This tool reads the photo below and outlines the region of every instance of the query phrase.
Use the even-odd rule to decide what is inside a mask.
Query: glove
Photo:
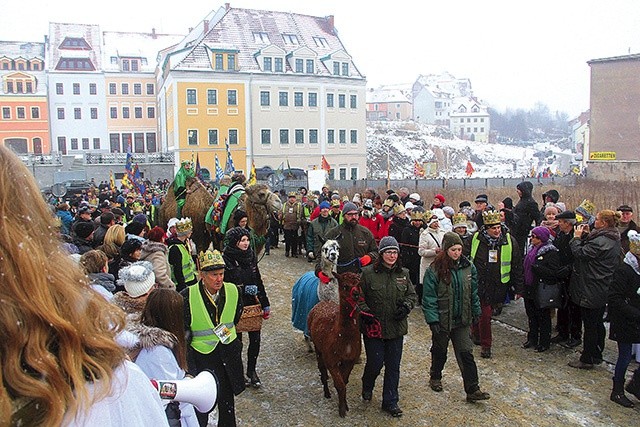
[[[382,338],[382,330],[381,325],[379,321],[372,313],[368,312],[360,312],[360,315],[362,322],[361,328],[364,335],[369,338]]]
[[[371,263],[371,258],[369,255],[365,255],[359,258],[360,264],[362,266],[366,266]]]
[[[307,254],[308,258],[313,259],[315,259],[314,253],[311,251],[307,252]]]
[[[432,333],[432,335],[436,335],[440,333],[441,331],[441,326],[439,322],[434,322],[436,323],[430,323],[429,326]]]
[[[330,282],[331,278],[323,273],[324,272],[320,271],[318,272],[318,276],[321,282],[325,284],[327,284]]]
[[[407,306],[403,304],[399,304],[396,311],[393,316],[394,320],[399,321],[403,320],[409,315],[410,311],[410,310]]]
[[[265,320],[270,318],[270,306],[268,306],[263,308],[263,319],[265,319]]]
[[[245,285],[244,290],[245,295],[247,295],[256,296],[258,292],[258,288],[257,285]]]

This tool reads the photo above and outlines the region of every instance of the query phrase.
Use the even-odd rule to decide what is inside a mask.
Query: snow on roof
[[[0,41],[0,57],[5,56],[13,59],[14,58],[22,57],[26,59],[37,58],[44,60],[45,54],[45,43],[16,41]]]
[[[443,97],[472,96],[471,81],[467,78],[456,78],[448,72],[444,72],[440,74],[435,74],[421,75],[417,78],[416,82],[428,89],[434,96]]]
[[[145,58],[147,62],[141,65],[141,71],[152,72],[155,70],[157,58],[160,51],[174,46],[184,38],[185,35],[129,32],[113,32],[105,31],[103,34],[103,61],[105,71],[119,71],[120,67],[118,63],[112,63],[111,58],[115,57],[138,58]]]
[[[399,84],[393,86],[382,86],[375,89],[372,89],[366,92],[366,103],[386,103],[411,102],[411,95],[410,86],[406,87],[404,91]]]
[[[318,58],[326,57],[340,51],[347,52],[333,27],[333,17],[317,17],[293,13],[235,8],[230,8],[215,22],[211,22],[209,31],[198,40],[177,67],[210,69],[211,65],[207,46],[221,45],[238,49],[237,67],[240,72],[261,72],[254,55],[268,44],[272,44],[281,48],[288,54],[305,46],[315,52]],[[332,71],[320,65],[317,69],[319,75],[332,75]],[[350,71],[351,77],[364,78],[353,64]],[[266,37],[256,37],[257,33]]]
[[[84,57],[89,58],[97,72],[101,70],[102,62],[100,54],[101,51],[100,34],[99,26],[90,24],[73,24],[49,22],[49,42],[47,50],[47,68],[54,71],[61,57]],[[65,38],[82,38],[89,46],[91,50],[73,49],[61,49],[60,47]]]

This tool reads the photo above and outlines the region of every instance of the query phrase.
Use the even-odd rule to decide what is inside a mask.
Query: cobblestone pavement
[[[578,356],[578,351],[556,346],[541,354],[519,347],[525,339],[526,318],[522,302],[510,303],[493,323],[494,344],[492,360],[479,358],[479,348],[474,352],[479,371],[481,388],[491,394],[491,399],[485,403],[470,404],[466,402],[460,374],[451,348],[443,377],[444,392],[434,393],[428,386],[430,333],[420,309],[415,309],[409,316],[409,333],[405,338],[400,384],[400,403],[404,416],[395,420],[380,410],[382,385],[380,376],[371,402],[365,402],[360,398],[361,378],[364,362],[355,366],[346,392],[350,409],[345,419],[338,417],[336,392],[331,384],[332,399],[324,399],[314,354],[308,353],[301,334],[291,327],[291,288],[299,276],[313,266],[303,258],[285,258],[282,246],[261,260],[260,267],[271,300],[272,318],[264,323],[258,369],[262,384],[261,389],[248,389],[236,398],[238,425],[245,426],[464,426],[638,426],[640,402],[635,409],[623,408],[609,400],[613,365],[605,363],[591,371],[580,371],[567,366],[567,362]],[[607,339],[606,361],[615,363],[616,345]]]

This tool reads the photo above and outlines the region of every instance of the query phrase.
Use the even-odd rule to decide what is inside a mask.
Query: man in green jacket
[[[326,240],[326,236],[327,232],[339,224],[334,219],[329,216],[330,207],[329,202],[324,201],[319,204],[320,211],[320,215],[309,224],[306,235],[306,248],[308,261],[311,262],[319,256],[322,247]]]

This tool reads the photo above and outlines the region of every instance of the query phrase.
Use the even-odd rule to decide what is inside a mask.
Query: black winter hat
[[[503,202],[504,206],[505,209],[512,210],[513,208],[513,201],[510,197],[506,197],[502,202]]]
[[[138,249],[142,248],[142,241],[136,238],[130,238],[132,239],[125,240],[125,241],[122,245],[120,250],[120,254],[123,256],[129,256]]]
[[[246,217],[247,217],[247,213],[244,211],[240,209],[238,209],[234,212],[233,217],[233,223],[237,226],[242,219]]]
[[[79,221],[81,222],[77,222],[74,226],[74,231],[77,236],[83,239],[86,239],[93,233],[94,229],[93,223],[89,222]]]
[[[485,194],[480,194],[478,195],[477,195],[474,201],[477,203],[477,202],[481,202],[488,203],[488,196]]]
[[[128,224],[125,228],[125,233],[130,234],[138,236],[144,230],[145,226],[145,225],[141,223],[136,221],[132,221],[132,222]]]
[[[250,231],[243,227],[234,227],[226,232],[226,236],[228,243],[228,247],[235,247],[240,240],[244,236],[250,236]]]
[[[455,245],[461,245],[463,244],[461,238],[457,233],[453,232],[448,232],[443,236],[442,245],[442,251],[446,251],[450,248]]]
[[[574,212],[570,210],[566,210],[557,214],[555,218],[558,219],[576,219],[576,216]]]
[[[552,190],[549,190],[542,195],[544,201],[545,200],[547,196],[551,198],[552,202],[554,203],[558,202],[560,196],[558,191],[554,189],[550,189]]]

